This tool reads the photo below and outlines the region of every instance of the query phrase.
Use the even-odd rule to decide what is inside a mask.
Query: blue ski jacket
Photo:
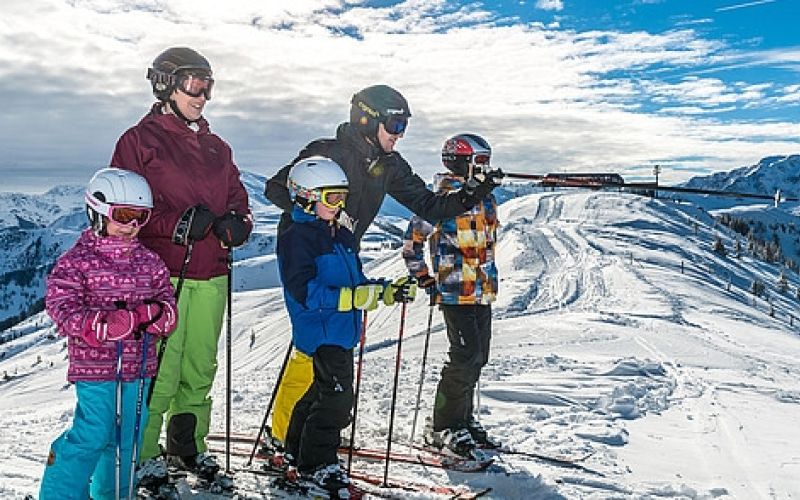
[[[296,348],[310,356],[322,345],[334,345],[350,350],[357,344],[360,334],[362,311],[355,309],[342,313],[337,309],[341,287],[354,287],[367,282],[356,249],[356,242],[352,232],[345,228],[322,220],[296,206],[292,213],[293,224],[278,237],[277,254],[280,278],[284,288],[285,304],[291,320],[293,341]]]

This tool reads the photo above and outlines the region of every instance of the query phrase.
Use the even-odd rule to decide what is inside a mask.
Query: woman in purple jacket
[[[59,258],[47,281],[46,308],[61,335],[68,337],[69,365],[67,379],[75,384],[77,403],[72,426],[52,443],[40,491],[40,500],[86,499],[90,497],[96,500],[116,498],[117,481],[115,468],[117,444],[121,452],[119,496],[127,499],[132,450],[136,426],[135,419],[142,360],[146,349],[145,390],[156,369],[155,338],[168,335],[176,325],[176,308],[168,270],[162,260],[138,241],[137,234],[150,218],[152,203],[151,192],[145,179],[133,172],[112,168],[97,171],[86,190],[87,211],[92,227],[83,232],[74,246]],[[116,439],[116,380],[119,375],[122,381],[121,440]],[[117,374],[119,353],[121,353],[121,373]],[[140,336],[144,332],[148,333],[146,346]],[[140,416],[143,422],[147,417],[145,409]]]
[[[211,67],[205,57],[190,48],[172,47],[157,55],[147,74],[157,101],[140,122],[126,131],[118,141],[111,161],[113,165],[136,172],[146,178],[153,191],[154,204],[152,220],[141,232],[141,242],[165,260],[174,281],[183,273],[184,279],[179,298],[180,321],[166,346],[149,403],[149,419],[145,429],[139,470],[140,486],[156,491],[167,479],[167,463],[209,479],[215,476],[219,468],[215,458],[207,452],[205,439],[210,427],[212,401],[210,393],[217,370],[217,349],[227,299],[229,249],[244,243],[253,228],[248,199],[228,144],[211,131],[202,111],[212,95],[214,84]],[[166,427],[165,458],[159,443],[164,423]],[[190,259],[184,273],[183,262],[188,255]]]

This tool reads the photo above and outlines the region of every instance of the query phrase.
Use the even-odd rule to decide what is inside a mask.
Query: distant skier
[[[174,280],[180,275],[190,245],[192,251],[179,299],[180,321],[164,352],[149,405],[150,417],[144,433],[139,474],[143,486],[153,489],[167,480],[167,465],[159,444],[165,412],[167,416],[165,450],[170,464],[208,478],[214,477],[219,469],[216,459],[208,453],[205,441],[210,425],[212,400],[209,396],[217,369],[217,348],[226,304],[227,288],[227,258],[229,249],[243,244],[251,233],[252,221],[247,196],[229,146],[211,130],[202,114],[215,82],[208,59],[190,48],[172,47],[158,55],[146,74],[157,101],[147,115],[120,137],[113,154],[112,164],[139,173],[148,179],[154,193],[153,221],[141,232],[142,243],[165,259]]]
[[[362,237],[375,218],[387,194],[420,216],[433,221],[461,214],[483,200],[496,184],[489,182],[466,185],[458,191],[438,194],[429,190],[422,179],[412,171],[411,167],[395,148],[396,144],[405,134],[411,114],[407,101],[397,90],[385,85],[372,85],[361,90],[352,96],[349,122],[340,124],[333,139],[318,139],[308,144],[291,163],[280,170],[267,183],[265,193],[270,200],[284,211],[278,230],[279,234],[291,225],[293,203],[287,185],[288,172],[299,160],[316,155],[332,158],[344,171],[349,183],[348,205],[339,213],[339,222],[354,233],[357,248]],[[289,417],[295,403],[311,383],[312,373],[310,360],[300,352],[295,351],[289,360],[277,392],[271,430],[274,438],[284,440]]]
[[[285,443],[287,455],[294,457],[300,474],[335,494],[347,489],[350,482],[346,472],[340,467],[337,453],[340,431],[348,425],[353,404],[353,348],[359,341],[363,310],[374,310],[381,301],[388,305],[413,298],[416,287],[405,276],[395,283],[368,280],[363,274],[353,233],[336,221],[338,212],[347,206],[349,182],[341,168],[332,160],[321,157],[311,157],[300,161],[292,167],[288,180],[295,204],[292,214],[294,223],[278,237],[277,251],[280,277],[284,287],[285,303],[291,319],[293,340],[296,349],[312,359],[313,382],[293,408]]]
[[[402,253],[411,274],[416,276],[420,288],[429,288],[444,315],[449,343],[449,358],[442,370],[436,393],[433,416],[426,427],[424,437],[426,444],[447,449],[461,456],[482,458],[475,448],[497,446],[474,416],[473,397],[482,367],[488,362],[491,336],[491,304],[496,298],[498,280],[495,262],[497,219],[497,205],[494,196],[487,192],[481,202],[460,215],[440,221],[433,225],[417,215],[412,218],[406,231]],[[472,134],[459,134],[445,141],[441,157],[449,172],[435,175],[434,184],[439,194],[456,191],[471,183],[499,183],[500,171],[490,169],[491,147],[482,137]],[[432,273],[424,260],[424,243],[429,241],[432,264]]]
[[[74,246],[59,258],[47,281],[46,308],[61,335],[68,337],[69,366],[66,379],[75,383],[77,403],[71,428],[63,433],[52,443],[40,490],[40,500],[88,499],[100,500],[115,499],[116,481],[115,465],[116,443],[115,439],[117,343],[122,342],[122,383],[121,496],[127,498],[137,399],[137,392],[143,349],[147,349],[146,385],[156,371],[156,338],[168,335],[176,325],[176,308],[168,269],[159,256],[138,242],[137,233],[150,221],[152,206],[151,192],[145,179],[131,171],[110,168],[97,171],[86,189],[87,213],[92,227],[83,232]],[[145,330],[152,335],[147,345],[135,336],[140,324],[154,320]],[[142,421],[146,421],[147,413],[143,410]]]

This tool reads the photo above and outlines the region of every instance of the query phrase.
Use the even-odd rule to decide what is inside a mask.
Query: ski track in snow
[[[500,297],[495,305],[492,354],[482,376],[479,411],[482,423],[512,449],[561,455],[593,453],[583,464],[588,470],[568,469],[518,455],[502,454],[488,472],[466,474],[392,462],[389,475],[432,484],[463,484],[474,488],[491,487],[488,498],[550,499],[567,498],[799,498],[800,454],[792,443],[800,442],[796,421],[800,403],[800,336],[787,322],[753,306],[745,288],[753,275],[766,277],[767,267],[751,261],[719,258],[710,252],[711,223],[690,207],[614,193],[548,192],[510,200],[500,207],[501,227],[497,251],[501,280]],[[0,412],[0,498],[17,498],[36,493],[49,442],[69,424],[73,410],[73,389],[64,383],[65,351],[46,317],[40,315],[15,328],[28,334],[1,346],[0,367],[10,378],[0,384],[4,404]],[[239,291],[234,298],[232,431],[256,434],[291,336],[279,288]],[[357,442],[385,448],[398,340],[400,307],[394,306],[370,312],[359,405]],[[406,452],[413,421],[429,308],[423,298],[407,307],[392,449]],[[418,443],[448,349],[442,316],[436,310],[415,438]],[[397,253],[376,253],[364,268],[369,277],[396,277],[406,272]],[[225,420],[224,331],[218,376],[213,392],[213,431],[222,432]],[[284,497],[268,489],[269,479],[241,473],[237,476],[242,498]],[[356,466],[381,475],[383,464],[359,460]],[[779,313],[790,311],[797,303],[783,297],[774,302]],[[397,498],[430,498],[426,495],[394,490]],[[186,490],[184,498],[219,498]],[[241,268],[255,274],[259,266],[249,265]],[[270,281],[250,275],[250,283]],[[244,462],[232,456],[234,467]]]

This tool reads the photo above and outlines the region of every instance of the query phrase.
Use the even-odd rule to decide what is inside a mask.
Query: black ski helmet
[[[473,175],[481,172],[475,170],[475,165],[485,166],[489,164],[491,157],[491,148],[487,141],[480,136],[475,134],[466,133],[456,135],[446,140],[442,148],[442,161],[445,167],[455,174],[462,177],[466,177],[470,176],[470,167],[473,168]]]
[[[367,87],[354,94],[351,100],[350,119],[350,124],[356,128],[361,135],[372,140],[377,144],[377,133],[379,123],[383,123],[390,117],[409,118],[411,114],[407,101],[398,91],[389,86],[380,84]]]
[[[164,51],[155,58],[147,73],[147,79],[151,81],[154,96],[161,101],[167,102],[175,87],[177,75],[181,72],[199,72],[211,77],[212,71],[210,64],[206,58],[194,50],[186,47],[172,47]]]

